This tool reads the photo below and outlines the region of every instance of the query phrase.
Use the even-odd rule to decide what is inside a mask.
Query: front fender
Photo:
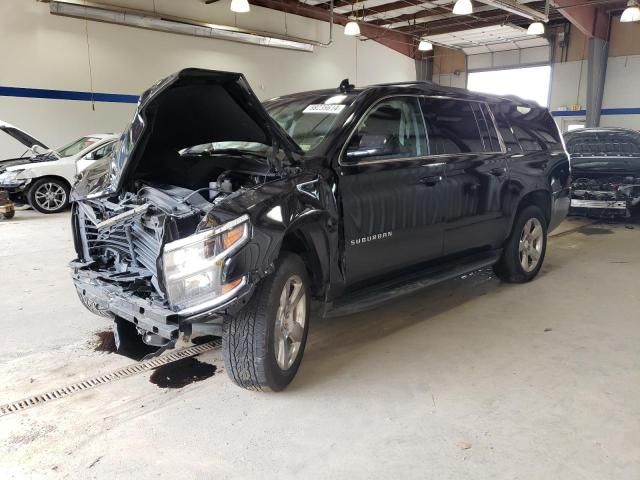
[[[252,191],[249,196],[241,195],[224,204],[223,209],[212,212],[213,217],[225,218],[233,214],[245,213],[249,215],[252,231],[251,240],[240,250],[226,261],[223,273],[224,281],[231,281],[246,275],[249,285],[255,285],[263,278],[273,272],[280,253],[284,249],[301,255],[311,274],[317,295],[324,295],[331,275],[332,260],[338,247],[337,214],[336,202],[328,183],[319,175],[304,174],[297,177],[278,180],[264,185]],[[255,201],[247,206],[247,198],[251,198]]]

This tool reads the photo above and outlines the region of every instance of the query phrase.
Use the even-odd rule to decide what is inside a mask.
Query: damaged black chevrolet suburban
[[[308,334],[311,306],[320,315],[341,315],[373,307],[384,301],[491,264],[498,276],[508,282],[526,283],[537,275],[544,259],[547,235],[565,216],[569,206],[570,167],[562,139],[547,109],[518,99],[486,96],[423,82],[354,87],[344,81],[338,90],[315,91],[280,97],[261,104],[241,74],[188,68],[160,82],[142,95],[134,119],[121,138],[113,157],[85,171],[73,191],[73,229],[77,259],[71,263],[73,279],[82,303],[92,312],[113,318],[119,349],[141,342],[161,350],[172,347],[180,334],[188,337],[198,328],[222,336],[226,370],[235,383],[245,388],[281,390],[293,379],[300,364]]]

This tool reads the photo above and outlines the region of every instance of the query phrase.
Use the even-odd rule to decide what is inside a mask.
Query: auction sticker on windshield
[[[310,113],[333,114],[338,114],[344,109],[346,105],[336,104],[311,104],[306,107],[303,111],[303,113]]]

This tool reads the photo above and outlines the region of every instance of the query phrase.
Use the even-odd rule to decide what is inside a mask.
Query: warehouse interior
[[[25,157],[25,143],[3,134],[0,143],[0,218],[0,419],[0,477],[8,479],[47,478],[302,478],[573,479],[640,479],[640,297],[636,283],[640,264],[638,200],[629,200],[624,214],[572,212],[548,236],[545,262],[534,281],[519,285],[502,282],[490,268],[476,269],[389,301],[375,309],[329,318],[313,310],[301,369],[285,391],[265,393],[243,390],[228,381],[220,336],[196,332],[154,357],[135,358],[117,353],[113,318],[91,314],[79,300],[69,264],[78,254],[73,183],[85,178],[76,165],[103,160],[75,150],[71,174],[45,173],[42,178],[67,175],[64,206],[47,212],[33,206],[35,196],[3,197],[2,174],[23,171],[2,161]],[[166,77],[189,68],[241,73],[261,104],[290,94],[325,89],[342,98],[371,85],[431,85],[452,95],[485,94],[540,108],[556,123],[561,154],[566,154],[576,181],[578,152],[567,147],[571,133],[609,131],[640,136],[640,3],[633,0],[5,0],[0,3],[0,130],[20,129],[34,158],[71,147],[84,138],[83,147],[111,146],[113,176],[119,155],[131,154],[134,128],[148,121],[139,109]],[[599,161],[623,157],[626,170],[616,192],[640,187],[640,142],[634,150],[603,154]],[[201,109],[184,107],[173,125],[190,130]],[[223,108],[210,116],[220,125],[238,118]],[[364,261],[374,266],[384,261],[373,254]]]

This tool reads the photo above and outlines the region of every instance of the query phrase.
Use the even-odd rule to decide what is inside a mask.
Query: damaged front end
[[[296,146],[271,120],[240,74],[188,69],[164,80],[143,95],[131,126],[122,136],[114,157],[100,161],[83,172],[72,192],[74,241],[78,258],[71,262],[72,277],[79,296],[89,310],[131,322],[148,345],[172,347],[180,333],[190,336],[193,323],[206,324],[208,333],[220,335],[222,318],[242,307],[257,280],[269,272],[251,246],[254,234],[247,208],[256,200],[262,187],[283,177],[282,165],[291,159]]]
[[[628,176],[623,177],[617,176],[612,177],[592,175],[588,177],[584,176],[577,178],[572,183],[571,214],[593,216],[614,216],[629,217],[640,205],[640,177]]]

